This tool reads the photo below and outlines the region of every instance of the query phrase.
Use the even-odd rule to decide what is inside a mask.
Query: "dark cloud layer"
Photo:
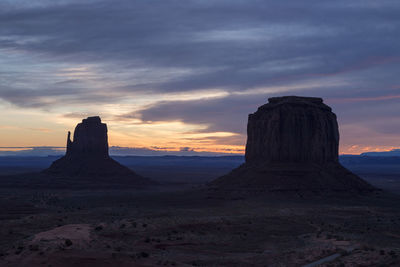
[[[400,94],[400,77],[397,72],[400,61],[400,3],[396,0],[372,1],[368,0],[344,1],[266,1],[218,0],[214,1],[176,0],[157,1],[153,0],[115,1],[63,1],[56,4],[52,1],[38,1],[28,6],[25,2],[7,2],[0,5],[0,53],[19,53],[39,61],[35,68],[42,69],[41,64],[91,64],[97,73],[89,78],[99,84],[112,80],[119,81],[106,86],[87,84],[84,77],[57,79],[51,77],[51,71],[46,71],[47,78],[34,77],[35,74],[6,71],[0,68],[0,98],[21,107],[50,108],[59,104],[100,103],[116,102],[139,93],[159,93],[186,92],[200,90],[225,90],[228,96],[221,98],[184,101],[162,101],[136,113],[125,115],[140,117],[145,121],[180,121],[207,125],[209,131],[228,131],[244,135],[246,116],[273,94],[302,94],[326,97],[338,112],[343,122],[348,123],[355,122],[368,124],[368,118],[383,119],[368,126],[384,133],[400,131],[400,127],[393,124],[398,122],[394,114],[398,114],[399,98],[393,97]],[[15,82],[20,75],[26,75],[25,79],[35,78],[36,83]],[[260,89],[260,94],[248,94],[254,89]],[[358,100],[369,96],[371,101]],[[307,89],[310,83],[318,84]],[[281,90],[270,90],[277,87]]]
[[[400,23],[398,17],[400,6],[397,1],[338,1],[333,2],[311,1],[304,3],[296,1],[143,1],[102,1],[33,7],[3,8],[0,12],[1,47],[37,53],[51,60],[64,60],[83,63],[103,63],[106,72],[117,65],[121,68],[133,70],[137,67],[176,68],[189,69],[190,73],[168,82],[157,83],[157,78],[127,87],[128,92],[143,89],[167,91],[188,90],[221,87],[235,90],[300,80],[315,75],[332,75],[347,71],[368,69],[378,64],[399,60]],[[389,71],[383,65],[384,76]],[[381,74],[378,69],[377,78]]]

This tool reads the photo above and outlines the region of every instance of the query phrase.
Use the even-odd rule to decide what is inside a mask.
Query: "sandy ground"
[[[302,266],[339,252],[340,257],[320,266],[400,266],[400,210],[398,198],[388,199],[380,197],[347,201],[338,199],[327,202],[323,200],[307,200],[296,198],[288,200],[263,198],[234,200],[212,199],[201,191],[178,191],[137,193],[131,192],[83,192],[20,192],[20,199],[30,199],[33,206],[31,215],[25,207],[20,217],[0,220],[0,266],[61,266],[200,266]],[[1,197],[15,200],[15,191],[11,196],[4,193]]]

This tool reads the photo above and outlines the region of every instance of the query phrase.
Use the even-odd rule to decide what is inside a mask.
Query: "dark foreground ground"
[[[140,173],[165,184],[147,190],[42,190],[0,188],[0,266],[208,266],[300,266],[316,263],[322,259],[320,266],[400,266],[400,198],[397,192],[399,176],[395,164],[372,168],[371,161],[365,169],[362,162],[350,163],[364,171],[362,175],[372,183],[391,190],[369,196],[350,196],[327,199],[323,197],[273,196],[261,196],[232,199],[217,198],[209,193],[201,183],[225,172],[235,164],[240,164],[240,158],[234,163],[228,159],[221,159],[221,165],[205,159],[195,160],[190,164],[169,157],[168,162],[162,160],[155,165],[141,163],[142,169]],[[19,168],[11,167],[7,171],[18,172]]]

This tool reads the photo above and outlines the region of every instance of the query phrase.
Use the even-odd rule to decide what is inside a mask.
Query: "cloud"
[[[194,138],[195,140],[210,144],[226,144],[244,146],[246,139],[247,114],[255,112],[257,108],[267,102],[267,98],[275,95],[267,94],[257,94],[255,95],[233,95],[226,97],[186,101],[171,101],[159,102],[141,110],[125,116],[139,118],[145,123],[153,123],[167,121],[178,121],[186,123],[194,123],[206,126],[204,129],[198,130],[194,133],[210,132],[229,132],[236,135],[225,137],[205,137]],[[381,150],[383,146],[397,145],[400,141],[398,134],[400,130],[400,119],[398,115],[400,111],[400,106],[398,102],[398,98],[391,95],[380,97],[380,101],[373,101],[374,97],[364,98],[351,98],[339,99],[334,97],[338,94],[346,95],[344,91],[330,94],[326,94],[325,102],[331,106],[338,117],[341,133],[341,142],[344,152],[350,144],[368,145]],[[311,96],[324,96],[319,94],[320,88],[298,91],[300,95]]]
[[[63,117],[68,118],[77,119],[81,119],[86,118],[92,116],[91,114],[87,113],[74,112],[70,112],[70,113],[63,114]]]
[[[201,124],[207,127],[196,132],[229,132],[243,134],[246,132],[246,127],[247,115],[255,110],[256,104],[261,105],[267,101],[267,96],[262,97],[258,95],[253,96],[234,96],[209,99],[204,99],[185,101],[162,101],[154,104],[144,109],[124,116],[130,117],[135,116],[139,118],[144,122],[171,121],[180,121],[186,123]]]
[[[47,133],[52,132],[52,129],[46,128],[38,128],[26,127],[16,126],[4,125],[0,125],[0,129],[23,130],[27,130],[40,132]]]
[[[84,83],[87,77],[79,76],[62,80],[46,77],[37,81],[43,89],[32,90],[11,85],[9,90],[0,88],[2,98],[12,103],[37,107],[41,105],[58,105],[66,96],[66,100],[104,102],[118,100],[120,96],[140,92],[171,92],[222,88],[228,91],[241,91],[246,89],[298,82],[315,77],[336,76],[341,80],[353,75],[358,78],[358,72],[379,66],[374,72],[374,77],[365,76],[352,82],[364,88],[363,92],[371,90],[370,84],[379,77],[394,73],[394,69],[385,67],[400,55],[397,44],[400,40],[400,23],[397,19],[400,7],[396,1],[351,1],[337,1],[333,4],[316,1],[301,4],[295,1],[221,1],[151,1],[137,0],[112,2],[106,1],[64,1],[57,5],[45,0],[41,5],[7,4],[0,10],[1,36],[0,41],[5,52],[23,53],[24,57],[39,58],[36,69],[47,69],[46,64],[59,66],[60,62],[72,65],[92,64],[97,73],[89,78],[93,83]],[[110,87],[102,88],[94,83],[113,80]],[[99,93],[108,91],[110,99]],[[399,78],[393,77],[390,82],[399,82]]]
[[[233,136],[197,137],[206,143],[221,142],[244,144],[247,115],[266,102],[268,97],[283,94],[323,96],[334,109],[344,127],[368,128],[368,134],[394,135],[399,130],[398,115],[400,78],[398,74],[400,31],[400,4],[394,0],[316,1],[301,2],[290,0],[277,1],[207,0],[175,0],[157,1],[153,0],[87,1],[29,1],[20,0],[0,2],[0,99],[23,108],[59,110],[69,118],[83,118],[87,114],[98,113],[127,123],[134,118],[137,125],[164,121],[180,121],[186,123],[204,125],[203,133],[228,132]],[[357,138],[345,132],[343,136],[352,140]],[[218,93],[219,97],[207,97],[212,93]],[[114,116],[107,116],[111,109]],[[390,142],[399,140],[391,137]]]

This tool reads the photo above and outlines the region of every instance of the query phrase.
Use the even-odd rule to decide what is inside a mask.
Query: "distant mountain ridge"
[[[239,153],[229,152],[218,152],[196,151],[192,149],[184,147],[177,151],[173,150],[159,150],[150,148],[142,147],[126,147],[112,146],[108,148],[111,156],[166,156],[170,155],[177,156],[206,156],[204,157],[213,156],[243,156]],[[39,157],[56,156],[60,156],[64,155],[65,151],[65,147],[39,146],[37,147],[0,147],[0,157],[14,156],[15,157]]]
[[[390,151],[376,152],[366,152],[359,155],[361,156],[370,156],[383,157],[387,157],[400,156],[400,149],[394,149]]]

